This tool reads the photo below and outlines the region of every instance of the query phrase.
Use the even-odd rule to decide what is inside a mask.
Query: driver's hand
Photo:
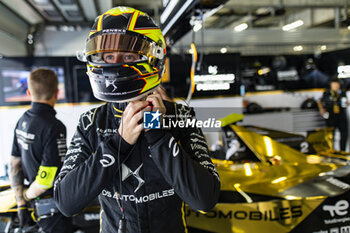
[[[128,143],[131,145],[134,145],[143,129],[143,125],[142,121],[143,117],[143,112],[146,111],[151,111],[151,108],[148,101],[143,101],[137,100],[135,101],[131,101],[127,106],[123,113],[121,120],[121,123],[118,130],[119,135]],[[140,124],[138,123],[141,122]]]
[[[166,112],[166,108],[163,102],[163,100],[161,94],[158,92],[156,91],[151,94],[152,95],[147,96],[146,101],[148,101],[152,106],[152,111],[157,111],[158,109],[161,114],[162,112],[162,117]]]

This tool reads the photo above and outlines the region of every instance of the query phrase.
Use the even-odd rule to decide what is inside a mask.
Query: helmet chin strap
[[[156,88],[152,90],[144,94],[147,94],[139,100],[146,101],[147,97],[153,93],[153,92]]]

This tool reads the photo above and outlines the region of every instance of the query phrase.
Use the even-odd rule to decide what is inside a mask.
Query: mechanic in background
[[[15,129],[10,164],[10,174],[11,186],[15,193],[17,202],[19,222],[21,228],[32,222],[28,209],[29,204],[51,196],[53,202],[53,182],[61,167],[67,149],[66,144],[66,127],[55,116],[54,106],[57,100],[58,90],[58,79],[56,75],[52,70],[39,68],[31,72],[28,81],[28,88],[27,93],[31,98],[32,101],[31,108],[24,113],[18,121]],[[45,233],[58,232],[68,232],[66,219],[62,214],[58,213],[50,217],[39,220],[37,223]],[[30,186],[26,189],[24,187],[24,178],[29,182]]]
[[[318,105],[320,113],[326,120],[327,127],[334,127],[334,130],[337,129],[340,131],[340,149],[345,152],[347,143],[348,135],[348,128],[346,112],[346,108],[349,104],[346,95],[346,93],[343,89],[342,91],[340,81],[337,77],[333,77],[330,83],[330,88],[326,90],[323,94],[322,98],[318,101]]]

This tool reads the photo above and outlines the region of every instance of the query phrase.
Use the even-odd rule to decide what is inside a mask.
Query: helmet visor
[[[91,55],[97,54],[101,54],[107,52],[127,52],[146,56],[150,58],[163,58],[164,54],[161,47],[154,42],[146,40],[144,38],[128,34],[101,34],[96,36],[92,37],[87,41],[85,51],[87,57]]]

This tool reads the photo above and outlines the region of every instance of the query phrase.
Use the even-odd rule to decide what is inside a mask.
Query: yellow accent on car
[[[58,167],[40,166],[35,180],[42,188],[47,189],[51,188],[53,185],[53,183]]]
[[[198,213],[186,206],[187,220],[188,226],[194,228],[211,232],[230,233],[257,232],[262,233],[279,232],[293,232],[296,227],[325,201],[325,198],[319,197],[317,199],[311,200],[302,199],[300,200],[283,200],[265,201],[250,203],[219,203],[205,215]],[[278,218],[278,211],[275,211],[280,208],[286,211],[286,218],[273,221],[272,218]]]
[[[242,114],[241,114],[234,113],[230,114],[218,120],[222,121],[221,122],[221,127],[224,127],[235,123],[241,121],[244,117],[244,115]]]

